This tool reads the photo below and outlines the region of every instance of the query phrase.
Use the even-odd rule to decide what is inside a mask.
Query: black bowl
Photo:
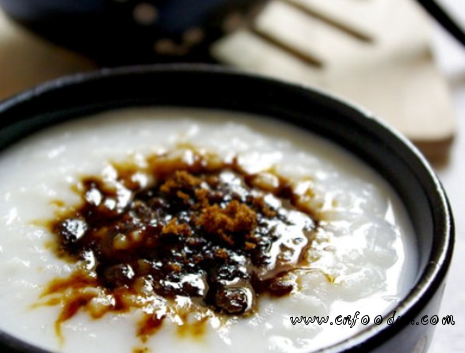
[[[83,53],[94,59],[104,66],[110,66],[172,61],[212,61],[208,49],[210,44],[239,25],[241,17],[245,21],[248,16],[255,12],[267,0],[204,0],[198,1],[184,0],[14,0],[0,0],[0,5],[10,17],[40,35],[58,44]]]
[[[139,67],[108,70],[65,78],[40,86],[0,104],[0,151],[35,131],[60,122],[115,108],[134,106],[156,106],[199,107],[257,114],[284,121],[322,136],[355,154],[380,173],[390,183],[400,196],[408,211],[418,238],[420,263],[417,279],[407,297],[403,299],[395,309],[397,315],[404,319],[403,324],[372,326],[344,341],[321,351],[328,352],[359,352],[395,353],[425,352],[432,338],[434,325],[415,324],[425,315],[432,316],[437,314],[445,284],[445,279],[452,257],[454,229],[450,207],[441,184],[421,154],[404,138],[363,111],[339,100],[313,90],[251,75],[247,75],[212,67],[200,66],[166,66],[162,67]],[[0,331],[0,352],[44,352]]]

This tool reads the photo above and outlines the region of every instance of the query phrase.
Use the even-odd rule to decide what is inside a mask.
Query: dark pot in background
[[[316,91],[256,76],[240,74],[212,67],[196,66],[166,66],[162,67],[140,67],[109,70],[66,78],[52,82],[22,94],[0,104],[0,151],[31,133],[60,122],[107,110],[132,106],[155,106],[198,107],[256,114],[282,120],[319,135],[329,140],[356,155],[382,175],[401,197],[412,221],[417,237],[420,262],[416,282],[412,284],[412,290],[395,308],[396,316],[402,316],[404,324],[371,326],[347,340],[320,351],[326,353],[362,353],[366,352],[389,353],[424,353],[430,344],[435,326],[418,324],[424,315],[437,315],[445,284],[445,280],[452,256],[454,233],[452,214],[443,189],[434,173],[420,153],[404,138],[391,129],[355,107]],[[45,353],[0,331],[0,351],[6,353]]]
[[[110,66],[168,61],[211,61],[208,51],[209,44],[241,25],[267,0],[203,0],[199,1],[185,0],[7,0],[0,0],[0,5],[7,14],[16,21],[42,36],[58,44],[83,53],[96,60],[101,65]]]

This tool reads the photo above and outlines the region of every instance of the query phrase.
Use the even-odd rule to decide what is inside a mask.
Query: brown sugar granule
[[[177,196],[179,192],[185,195],[183,191],[191,192],[195,192],[196,189],[202,181],[186,171],[175,171],[173,175],[169,178],[166,181],[160,188],[160,191],[169,195],[173,196],[175,193]]]
[[[252,238],[257,222],[257,215],[251,208],[246,205],[240,203],[236,200],[232,200],[225,208],[220,208],[217,204],[208,207],[202,210],[201,216],[197,219],[196,224],[200,229],[208,234],[215,236],[218,236],[230,246],[238,247],[244,244],[246,238]]]
[[[176,218],[172,218],[167,224],[162,227],[161,233],[162,235],[187,236],[191,235],[191,231],[190,227],[186,224],[178,224]]]
[[[81,309],[90,313],[98,311],[89,308],[88,287],[97,287],[113,299],[105,311],[124,311],[142,305],[134,297],[152,295],[172,300],[179,296],[189,297],[198,305],[212,310],[218,315],[252,315],[257,306],[257,299],[264,293],[274,296],[284,296],[294,289],[293,284],[286,281],[286,274],[301,265],[318,223],[307,210],[299,207],[299,197],[293,193],[288,180],[277,175],[273,179],[276,185],[261,188],[255,175],[247,174],[235,161],[218,163],[219,156],[214,156],[216,162],[210,164],[207,156],[195,153],[193,160],[187,163],[181,158],[170,159],[163,155],[149,157],[144,168],[137,169],[134,163],[113,165],[116,176],[112,181],[96,176],[83,177],[77,189],[82,199],[81,204],[60,213],[49,225],[56,238],[55,250],[58,256],[72,262],[83,262],[87,264],[84,272],[67,280],[60,280],[61,286],[51,283],[45,295],[63,294],[61,301],[73,299],[72,311],[61,314],[64,322]],[[145,339],[162,324],[162,320],[146,320],[138,330]],[[141,175],[145,175],[150,182],[138,184]]]

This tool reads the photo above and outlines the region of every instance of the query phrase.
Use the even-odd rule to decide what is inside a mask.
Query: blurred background
[[[174,62],[203,62],[232,67],[322,89],[359,105],[399,130],[415,143],[435,167],[450,197],[457,224],[457,240],[455,256],[441,310],[441,315],[454,315],[455,326],[437,326],[430,352],[465,352],[465,279],[460,272],[465,265],[465,222],[460,218],[465,212],[465,165],[463,161],[465,153],[465,47],[431,17],[419,3],[431,4],[431,1],[399,0],[155,0],[0,0],[0,72],[0,100],[4,99],[48,80],[65,75],[111,66]],[[465,2],[461,0],[437,0],[456,22],[465,28]]]

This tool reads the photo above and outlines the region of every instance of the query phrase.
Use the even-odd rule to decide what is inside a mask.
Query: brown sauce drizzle
[[[101,176],[84,176],[75,188],[82,200],[79,205],[61,209],[56,218],[47,223],[55,237],[52,248],[60,258],[81,265],[68,277],[51,281],[43,294],[47,305],[59,305],[63,308],[55,324],[59,337],[61,325],[82,310],[97,319],[110,312],[121,313],[140,308],[144,315],[134,330],[143,344],[161,328],[165,319],[175,316],[180,320],[178,334],[200,336],[204,333],[207,318],[213,315],[220,317],[251,315],[256,311],[258,298],[263,294],[279,297],[285,296],[296,288],[286,275],[291,271],[306,264],[306,254],[318,225],[315,215],[296,193],[290,181],[272,171],[252,175],[242,169],[236,157],[227,162],[212,154],[201,153],[191,148],[184,148],[171,153],[153,155],[140,162],[115,163]],[[187,305],[179,305],[178,298],[190,299]],[[65,205],[58,200],[55,205]]]

